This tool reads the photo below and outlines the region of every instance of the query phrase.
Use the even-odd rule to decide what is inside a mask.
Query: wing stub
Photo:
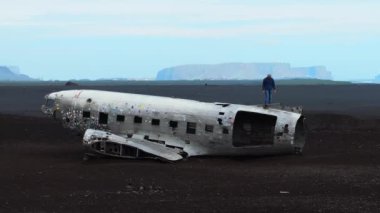
[[[161,144],[151,142],[143,139],[133,138],[127,138],[103,131],[99,130],[88,129],[85,133],[83,139],[83,144],[87,150],[98,154],[115,157],[126,158],[130,158],[134,159],[143,158],[159,159],[170,162],[182,160],[183,158],[180,150],[175,149],[167,147]]]

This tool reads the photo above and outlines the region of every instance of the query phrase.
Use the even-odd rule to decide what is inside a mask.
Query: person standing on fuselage
[[[271,104],[272,95],[272,91],[276,92],[276,89],[275,82],[271,75],[269,73],[265,79],[264,77],[262,84],[262,88],[264,95],[264,107],[267,108],[269,104]]]

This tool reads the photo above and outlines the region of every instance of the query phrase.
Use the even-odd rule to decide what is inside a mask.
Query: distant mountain
[[[331,73],[323,66],[299,67],[291,67],[291,65],[287,63],[224,63],[226,64],[204,65],[199,64],[178,66],[164,69],[157,73],[156,80],[258,80],[263,78],[268,74],[272,74],[275,79],[288,79],[301,78],[322,79],[327,80],[332,79]]]
[[[20,73],[18,68],[17,67],[9,66],[0,66],[0,81],[31,81],[35,80],[26,75]]]

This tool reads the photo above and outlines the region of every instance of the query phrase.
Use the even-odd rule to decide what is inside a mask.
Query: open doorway
[[[236,147],[254,146],[263,145],[273,145],[274,139],[274,133],[277,117],[270,115],[243,111],[239,111],[236,115],[234,124],[233,135],[233,145]]]

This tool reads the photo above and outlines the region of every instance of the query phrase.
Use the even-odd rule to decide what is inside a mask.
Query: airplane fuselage
[[[207,155],[256,155],[301,152],[305,142],[303,126],[303,117],[301,112],[296,108],[281,109],[273,108],[265,109],[260,106],[252,106],[222,103],[208,103],[190,100],[174,98],[103,91],[89,90],[69,90],[49,94],[46,98],[47,102],[42,108],[43,112],[62,120],[64,126],[86,132],[83,144],[99,154],[123,157],[123,147],[133,147],[139,150],[143,146],[142,150],[149,153],[150,149],[157,150],[164,149],[169,151],[173,150],[180,155],[192,156]],[[108,147],[116,146],[108,153],[101,143],[109,140]],[[106,135],[115,135],[114,142]],[[125,157],[130,157],[127,152]]]

